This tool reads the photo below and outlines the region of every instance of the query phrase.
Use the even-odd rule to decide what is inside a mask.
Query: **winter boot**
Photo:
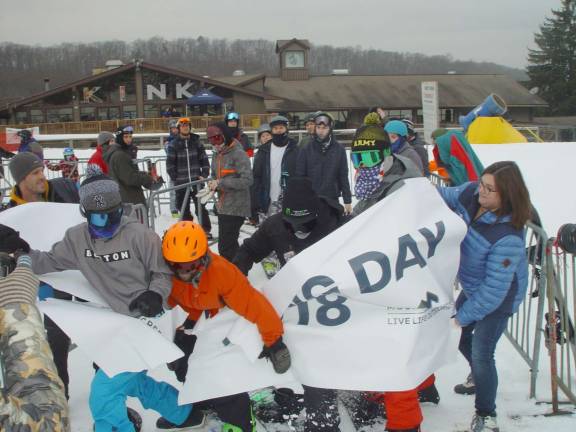
[[[500,430],[497,424],[495,416],[481,416],[477,414],[473,417],[470,428],[470,432],[499,432]]]
[[[156,428],[161,431],[175,432],[178,431],[185,431],[202,428],[205,422],[205,418],[204,414],[201,410],[197,409],[192,409],[189,415],[185,421],[179,425],[174,424],[170,422],[166,419],[162,417],[157,420],[156,424]]]
[[[456,385],[454,388],[454,392],[458,394],[468,395],[472,395],[475,394],[476,390],[474,380],[471,372],[464,383]]]
[[[131,408],[127,407],[127,415],[129,420],[133,425],[136,432],[140,432],[142,427],[142,419],[138,412]],[[114,427],[111,429],[116,432],[118,428]],[[91,430],[95,431],[96,429],[95,425],[93,425],[93,429]]]
[[[418,392],[419,401],[420,403],[429,402],[437,405],[440,401],[440,397],[435,384],[433,384],[423,389]]]
[[[142,419],[138,412],[131,408],[127,408],[127,412],[129,420],[131,421],[133,425],[136,432],[140,432],[142,427]]]

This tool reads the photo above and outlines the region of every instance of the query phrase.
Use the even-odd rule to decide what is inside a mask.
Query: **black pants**
[[[187,203],[184,207],[184,212],[182,216],[183,220],[193,221],[193,217],[190,208],[190,203],[192,199],[195,205],[196,211],[196,215],[199,216],[199,209],[201,209],[202,215],[202,226],[206,233],[211,233],[211,224],[208,213],[204,204],[202,206],[196,196],[197,191],[197,187],[192,187],[189,194]],[[187,189],[183,188],[175,191],[176,195],[176,206],[179,211],[181,210],[183,204]]]
[[[239,248],[238,240],[241,226],[243,225],[245,218],[241,216],[235,216],[218,214],[218,249],[220,256],[221,256],[232,262]]]
[[[194,409],[209,410],[215,411],[221,421],[239,428],[244,432],[252,432],[253,428],[252,421],[252,415],[250,399],[247,392],[237,394],[204,401],[198,403],[194,403]],[[230,429],[223,427],[222,431],[226,432]]]
[[[306,386],[303,386],[304,390],[304,405],[306,409],[306,413],[305,432],[340,432],[339,426],[340,420],[338,409],[337,393],[336,390],[318,388]]]
[[[71,343],[70,339],[56,323],[46,315],[44,317],[44,326],[46,330],[47,340],[53,355],[54,361],[58,374],[64,385],[66,398],[69,399],[69,384],[68,361],[68,355]],[[60,291],[54,289],[54,298],[66,300],[72,300],[72,296],[64,292]]]

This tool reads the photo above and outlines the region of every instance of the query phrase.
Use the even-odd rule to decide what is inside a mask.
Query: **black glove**
[[[291,364],[291,360],[290,353],[287,347],[283,342],[281,336],[272,346],[268,347],[264,346],[264,347],[258,358],[267,358],[271,361],[273,366],[276,373],[281,374],[285,373],[289,369]]]
[[[150,190],[155,191],[161,188],[165,183],[162,177],[158,177],[157,179],[153,181],[153,182],[150,186]]]
[[[187,373],[188,365],[188,359],[193,351],[197,339],[196,335],[187,334],[185,330],[188,329],[192,329],[195,323],[195,321],[187,320],[183,327],[176,330],[174,338],[174,343],[184,352],[184,356],[167,364],[169,370],[174,371],[179,382],[184,382]]]
[[[154,317],[161,313],[163,309],[163,300],[160,294],[154,291],[148,290],[142,293],[137,297],[130,303],[129,308],[130,312],[138,311],[140,315],[148,317]]]
[[[31,252],[30,251],[30,247],[27,242],[20,237],[19,233],[10,227],[0,224],[0,252],[13,253],[17,251],[17,250],[21,250],[27,253]]]

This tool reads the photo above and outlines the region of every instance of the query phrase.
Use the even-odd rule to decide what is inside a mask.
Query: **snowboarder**
[[[264,344],[260,357],[269,358],[276,373],[285,373],[290,366],[290,355],[288,349],[282,340],[283,328],[282,321],[269,301],[258,291],[252,287],[246,277],[230,262],[209,250],[207,237],[201,226],[190,221],[182,221],[171,226],[164,235],[162,242],[162,249],[164,258],[173,272],[172,289],[168,302],[172,306],[180,305],[189,315],[185,325],[176,333],[175,342],[187,354],[172,365],[179,380],[184,381],[187,369],[188,359],[193,350],[195,337],[186,335],[186,330],[192,329],[196,322],[205,311],[212,316],[216,315],[221,308],[226,306],[257,326]],[[240,394],[212,400],[204,404],[216,407],[221,420],[245,432],[252,432],[252,423],[249,397],[247,393]],[[159,419],[157,425],[158,429],[169,429],[177,425],[165,419]]]
[[[344,203],[344,212],[349,215],[352,210],[350,185],[348,177],[348,163],[345,149],[333,136],[334,121],[330,115],[320,111],[315,117],[315,126],[314,139],[307,145],[301,147],[298,156],[295,175],[301,177],[309,177],[312,182],[312,186],[318,195],[331,199],[337,200],[342,196]]]
[[[178,134],[170,142],[166,148],[167,152],[166,167],[169,176],[175,185],[181,185],[199,180],[203,180],[209,177],[210,169],[210,163],[203,144],[200,141],[198,135],[191,132],[191,123],[189,118],[184,117],[179,119],[177,123]],[[176,190],[176,209],[183,209],[182,220],[193,220],[190,205],[191,200],[195,203],[197,217],[202,211],[202,225],[210,240],[212,237],[211,232],[211,222],[206,208],[197,197],[198,186],[195,186],[190,189],[187,202],[184,201],[187,190],[186,188]]]
[[[212,160],[212,166],[211,173],[212,179],[208,184],[209,190],[218,192],[218,199],[215,206],[218,217],[218,248],[219,254],[230,261],[234,258],[239,246],[238,241],[240,229],[245,219],[251,215],[251,207],[250,188],[253,182],[252,171],[249,158],[243,150],[241,144],[232,135],[225,123],[214,123],[207,128],[207,137],[216,153]]]

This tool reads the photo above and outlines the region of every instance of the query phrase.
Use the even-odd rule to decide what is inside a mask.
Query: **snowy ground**
[[[533,201],[539,211],[548,234],[552,237],[560,225],[567,222],[576,222],[576,201],[571,189],[575,186],[572,169],[576,156],[576,143],[514,144],[513,145],[478,145],[474,147],[485,166],[499,160],[515,160],[520,166],[530,190]],[[500,383],[497,402],[501,431],[506,432],[522,431],[531,432],[543,431],[572,432],[576,430],[576,415],[550,417],[543,415],[552,409],[546,404],[540,404],[528,398],[529,390],[529,369],[507,340],[503,338],[497,349],[496,357],[499,370]],[[458,356],[457,361],[439,370],[437,374],[437,385],[442,399],[438,406],[423,406],[424,418],[423,431],[447,432],[467,430],[474,411],[474,397],[453,394],[452,387],[464,380],[468,373],[468,367],[462,357]],[[93,372],[91,361],[77,348],[70,353],[71,385],[71,397],[72,431],[92,431],[92,424],[87,404],[89,385]],[[537,400],[542,401],[550,400],[550,378],[547,354],[542,351]],[[134,400],[129,403],[144,415],[144,431],[154,431],[156,414],[142,409]],[[249,275],[255,285],[261,284],[265,277],[259,266]],[[163,367],[152,375],[178,385],[168,371]],[[162,215],[157,222],[157,231],[161,233],[174,219]],[[45,153],[47,158],[59,158],[62,150],[46,149]],[[349,420],[343,415],[342,431],[354,431]],[[93,150],[81,150],[76,153],[82,158],[89,156]],[[211,423],[205,430],[214,432],[219,430],[215,423]],[[158,154],[162,152],[141,152],[141,156]],[[575,409],[570,405],[566,405],[566,409]],[[374,427],[374,432],[384,429]]]

